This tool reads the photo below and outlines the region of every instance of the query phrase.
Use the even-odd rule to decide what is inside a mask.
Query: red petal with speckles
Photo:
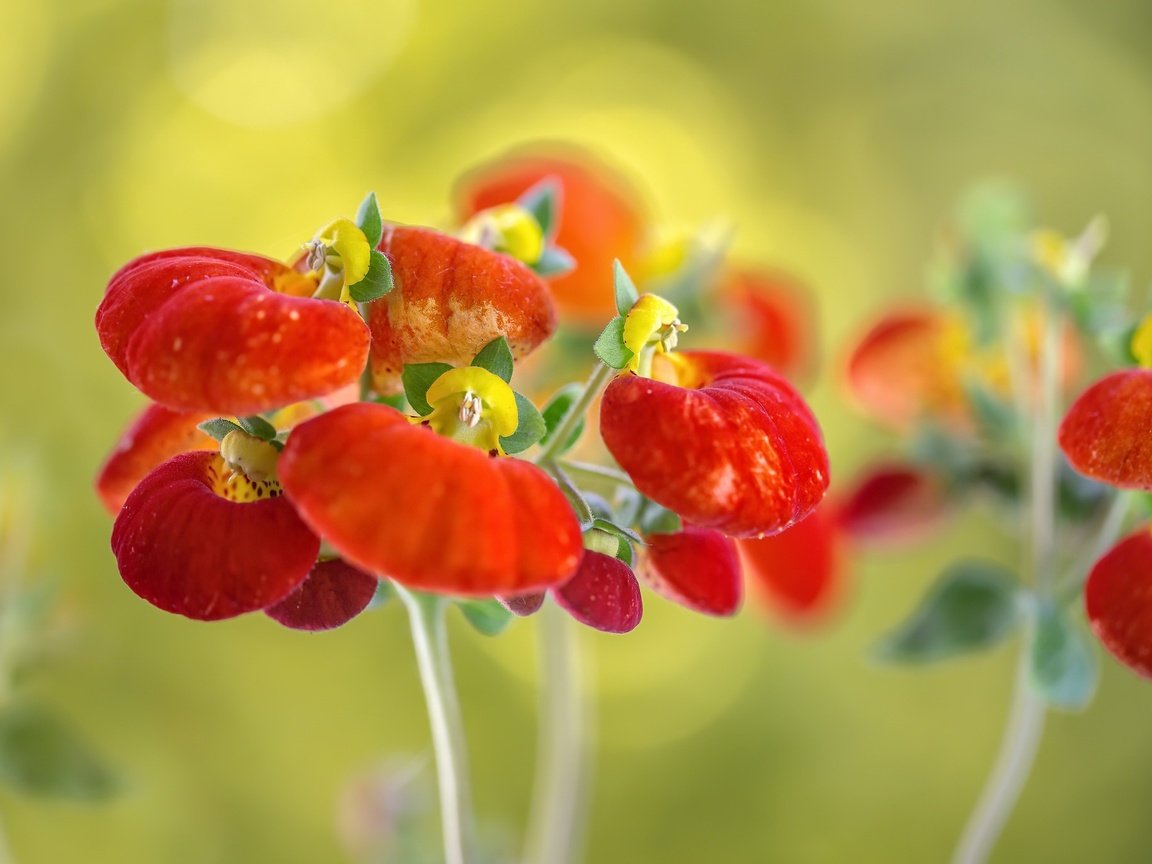
[[[631,569],[619,559],[598,552],[585,551],[578,570],[565,584],[552,591],[557,603],[581,623],[603,632],[626,634],[638,625],[642,616],[642,598],[638,582]]]
[[[209,413],[177,412],[158,405],[152,405],[145,409],[123,432],[115,448],[106,461],[96,479],[96,490],[107,511],[114,516],[119,511],[130,493],[146,475],[163,462],[178,454],[198,450],[217,450],[219,446],[216,441],[198,429],[196,425],[217,416]]]
[[[768,538],[740,541],[739,546],[746,574],[762,589],[770,605],[786,618],[797,622],[818,617],[830,608],[839,593],[843,565],[834,516],[826,503],[817,509],[805,519],[782,533]]]
[[[739,611],[743,596],[742,568],[735,542],[717,531],[687,525],[681,532],[646,535],[643,561],[639,571],[645,582],[662,595],[685,607],[704,614],[729,617]]]
[[[728,271],[720,284],[720,300],[732,316],[732,330],[728,333],[729,345],[739,344],[739,352],[768,364],[789,378],[811,375],[815,364],[816,335],[814,325],[816,318],[811,297],[804,287],[792,276],[779,270],[746,268]]]
[[[306,399],[322,396],[357,380],[368,358],[369,334],[360,316],[345,304],[273,291],[275,285],[290,288],[304,278],[283,264],[258,256],[213,249],[194,248],[172,250],[135,259],[113,276],[95,318],[103,348],[131,383],[155,401],[174,409],[238,415],[258,413]]]
[[[550,336],[556,327],[555,311],[546,285],[534,271],[510,256],[488,250],[431,229],[387,225],[379,247],[390,260],[396,287],[391,293],[370,305],[369,321],[372,335],[372,372],[377,391],[391,394],[402,391],[400,375],[405,364],[433,362],[467,365],[484,346],[501,335],[506,336],[515,358],[522,357]]]
[[[539,146],[480,167],[464,177],[457,186],[458,208],[462,221],[483,209],[512,202],[545,178],[554,178],[561,190],[556,244],[570,253],[577,264],[573,271],[548,281],[561,313],[600,325],[616,313],[610,285],[614,259],[620,259],[626,267],[631,267],[644,240],[645,220],[638,196],[627,182],[589,153],[572,148],[545,150]]]
[[[1122,488],[1152,490],[1152,370],[1134,369],[1114,373],[1095,383],[1075,401],[1060,426],[1058,435],[1060,446],[1074,468],[1092,478]]]
[[[341,407],[295,428],[278,462],[279,481],[304,518],[352,563],[416,589],[471,596],[516,595],[565,582],[577,568],[582,550],[580,527],[564,495],[544,472],[523,460],[493,456],[442,437],[385,405],[360,404]]]
[[[876,466],[867,470],[844,495],[836,514],[840,530],[851,539],[863,543],[887,544],[908,542],[920,538],[938,524],[947,512],[948,504],[944,485],[938,478],[914,466],[894,464]]]
[[[1085,605],[1088,618],[1099,639],[1114,656],[1142,676],[1152,678],[1152,532],[1146,526],[1122,540],[1097,562],[1089,575],[1085,589]]]
[[[290,503],[282,497],[239,503],[223,499],[212,490],[212,472],[225,470],[219,455],[207,451],[181,454],[157,467],[130,494],[114,524],[111,544],[123,579],[136,594],[159,608],[194,619],[218,620],[265,608],[290,594],[310,573],[319,550],[320,540],[300,519]]]
[[[531,616],[540,610],[546,598],[546,592],[535,592],[526,594],[497,598],[511,612],[520,617]]]
[[[300,630],[317,631],[337,628],[361,613],[371,602],[379,583],[377,578],[345,563],[339,559],[316,562],[306,579],[287,597],[264,610],[269,617],[287,627]]]
[[[794,388],[770,367],[748,358],[713,352],[684,352],[677,354],[678,385],[627,374],[616,378],[604,392],[600,414],[601,432],[606,446],[642,493],[684,517],[690,523],[738,537],[758,536],[779,532],[811,511],[825,495],[829,480],[828,458],[815,417]]]

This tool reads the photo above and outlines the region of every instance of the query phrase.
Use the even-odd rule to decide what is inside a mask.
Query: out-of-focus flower
[[[816,364],[816,347],[815,316],[812,299],[796,278],[778,269],[746,266],[724,270],[717,283],[715,300],[732,324],[725,332],[726,341],[735,352],[767,363],[792,381],[811,375]]]
[[[713,616],[730,616],[739,611],[743,597],[743,574],[735,542],[718,531],[688,525],[678,532],[646,534],[640,571],[648,585],[661,595],[691,610]]]
[[[1085,588],[1085,608],[1091,626],[1102,643],[1116,658],[1144,677],[1152,678],[1152,534],[1147,524],[1121,541],[1099,560],[1090,572]]]
[[[1059,428],[1059,443],[1072,466],[1085,475],[1120,488],[1152,490],[1152,369],[1130,369],[1112,373],[1094,384],[1078,397],[1067,413]]]

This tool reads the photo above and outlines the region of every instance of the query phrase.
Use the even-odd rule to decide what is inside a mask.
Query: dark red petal
[[[626,633],[638,626],[642,616],[642,598],[638,582],[630,568],[617,558],[586,550],[579,567],[573,578],[552,591],[557,603],[580,622],[603,632]]]
[[[745,572],[763,591],[769,604],[784,617],[797,622],[818,617],[829,609],[838,595],[841,587],[843,562],[834,519],[826,503],[805,519],[782,533],[768,538],[739,541]]]
[[[95,485],[102,502],[110,514],[115,515],[120,509],[130,493],[143,478],[161,463],[178,454],[195,450],[217,450],[219,445],[215,440],[197,428],[198,424],[212,418],[214,414],[191,412],[176,412],[159,405],[150,405],[123,432],[117,444],[98,474]]]
[[[269,617],[287,627],[300,630],[315,631],[332,629],[343,625],[362,612],[372,600],[379,583],[377,578],[345,563],[340,558],[317,562],[305,580],[287,597],[264,610]]]
[[[496,457],[441,437],[385,405],[365,404],[344,406],[298,426],[290,437],[278,465],[279,479],[304,518],[349,560],[368,571],[388,576],[412,588],[471,596],[513,595],[551,587],[568,579],[577,567],[583,547],[579,525],[563,494],[543,471],[524,461],[508,457]]]
[[[919,538],[940,522],[949,507],[944,484],[937,478],[916,466],[893,464],[874,466],[861,475],[842,498],[836,512],[839,528],[848,538],[863,543],[893,543],[906,542]]]
[[[1123,663],[1144,677],[1152,678],[1152,532],[1146,526],[1122,540],[1096,563],[1088,577],[1084,594],[1087,615],[1093,629],[1104,646]]]
[[[542,607],[547,593],[543,591],[498,598],[503,605],[514,614],[520,617],[526,617],[534,614]]]
[[[212,489],[211,472],[226,470],[218,453],[196,452],[177,456],[152,471],[129,496],[114,524],[111,543],[124,581],[139,596],[161,609],[201,620],[222,619],[265,608],[287,596],[311,571],[321,542],[298,517],[290,502],[281,497],[240,504],[220,497]]]
[[[816,318],[811,297],[804,287],[793,277],[779,270],[754,268],[728,270],[720,284],[720,298],[732,315],[735,333],[728,333],[729,340],[736,338],[740,352],[770,365],[789,378],[811,374],[815,363],[816,336],[814,325]]]
[[[687,525],[681,532],[646,535],[643,562],[639,572],[647,584],[662,595],[692,610],[710,615],[729,616],[739,611],[743,596],[743,581],[741,564],[734,541],[718,532]]]
[[[736,537],[759,536],[778,532],[808,514],[821,500],[829,483],[828,459],[817,422],[797,391],[772,368],[748,358],[713,352],[683,352],[678,354],[681,386],[630,375],[619,376],[606,389],[599,414],[604,443],[641,492],[684,517],[686,521]]]
[[[555,179],[561,188],[559,227],[554,242],[573,256],[577,268],[548,282],[562,312],[600,325],[616,313],[611,290],[606,290],[615,258],[631,268],[644,239],[646,221],[640,197],[627,181],[586,151],[537,145],[478,168],[464,177],[458,185],[458,208],[462,221],[484,209],[511,202],[545,178]]]
[[[1059,443],[1072,466],[1089,477],[1122,488],[1152,490],[1152,370],[1134,369],[1114,373],[1095,383],[1075,401],[1059,427]]]
[[[430,229],[389,225],[385,227],[380,246],[391,262],[396,288],[387,296],[371,304],[369,318],[372,336],[372,369],[376,389],[383,393],[401,392],[400,375],[405,364],[432,362],[468,365],[481,348],[501,335],[506,336],[515,358],[523,357],[552,334],[557,323],[548,287],[536,273],[517,260]]]
[[[192,249],[160,253],[132,262],[112,278],[95,319],[102,346],[129,380],[152,399],[173,409],[230,414],[253,414],[323,395],[356,381],[367,360],[370,334],[357,313],[344,304],[272,291],[277,279],[299,275],[269,259],[218,250]]]

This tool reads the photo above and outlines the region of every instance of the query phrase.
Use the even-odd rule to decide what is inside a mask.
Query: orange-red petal
[[[720,299],[732,315],[735,331],[728,336],[737,346],[737,352],[767,363],[790,379],[810,374],[815,364],[815,313],[812,300],[806,290],[794,277],[779,270],[750,268],[739,268],[726,271],[720,284]]]
[[[552,591],[557,603],[581,623],[603,632],[622,634],[632,631],[640,622],[642,615],[642,597],[638,583],[631,569],[617,558],[593,551],[585,551],[578,570],[567,582]]]
[[[159,608],[194,619],[217,620],[265,608],[287,596],[306,578],[316,559],[321,541],[300,519],[290,503],[283,496],[239,504],[221,497],[213,490],[214,473],[226,470],[218,453],[194,452],[176,456],[151,472],[128,497],[115,522],[111,543],[123,579],[136,594]]]
[[[195,247],[168,251],[135,259],[113,276],[95,318],[102,346],[130,382],[155,401],[174,409],[239,415],[257,413],[326,394],[357,380],[368,358],[369,333],[359,315],[343,303],[296,296],[275,290],[283,280],[300,277],[283,264],[256,255]]]
[[[1074,468],[1089,477],[1122,488],[1152,490],[1152,370],[1131,369],[1114,373],[1095,383],[1074,402],[1061,424],[1058,435],[1061,448]]]
[[[439,436],[387,406],[366,403],[341,407],[300,425],[292,433],[277,465],[280,482],[307,522],[353,564],[416,589],[475,596],[514,595],[565,582],[576,569],[583,548],[579,525],[560,489],[540,469],[519,459],[490,457],[482,451]]]
[[[1122,662],[1144,677],[1152,678],[1152,535],[1147,525],[1121,541],[1095,564],[1088,578],[1085,589],[1085,605],[1088,618],[1095,633],[1107,649]]]
[[[471,244],[432,229],[387,225],[379,246],[391,262],[396,287],[387,296],[371,304],[369,315],[372,337],[372,371],[376,389],[383,394],[401,391],[400,375],[405,364],[435,362],[466,366],[483,347],[501,335],[506,337],[516,359],[527,354],[552,334],[556,327],[555,311],[546,285],[536,273],[512,257]]]
[[[715,352],[684,352],[676,355],[680,385],[626,374],[615,379],[604,392],[600,414],[601,432],[606,446],[642,493],[681,515],[688,522],[736,537],[760,536],[779,532],[808,514],[824,496],[829,482],[828,459],[816,419],[795,389],[770,367],[751,359]]]
[[[310,631],[328,630],[341,626],[362,612],[373,599],[379,582],[377,578],[349,565],[339,558],[317,562],[305,580],[287,597],[264,610],[265,614],[284,626],[294,629]]]
[[[729,617],[739,610],[743,597],[743,573],[735,542],[717,531],[686,525],[683,530],[675,533],[646,535],[642,564],[638,571],[646,583],[663,596],[685,607],[704,614]]]
[[[913,465],[897,464],[882,464],[870,468],[857,478],[846,494],[841,497],[835,513],[839,528],[848,538],[861,543],[893,543],[906,542],[920,537],[941,520],[948,508],[945,486],[940,479]]]

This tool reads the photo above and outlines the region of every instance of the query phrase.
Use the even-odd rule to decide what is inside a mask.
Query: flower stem
[[[566,471],[571,474],[588,478],[594,480],[605,480],[619,485],[634,486],[633,481],[626,473],[618,469],[588,463],[565,460],[561,460],[558,464]]]
[[[453,677],[448,647],[445,616],[446,599],[412,592],[397,585],[396,589],[407,607],[415,652],[426,700],[436,760],[446,864],[472,864],[476,860],[474,848],[474,823],[468,776],[466,746],[461,715]]]
[[[540,648],[540,723],[536,780],[525,854],[526,864],[568,864],[580,860],[581,841],[588,775],[586,756],[585,706],[581,695],[579,662],[572,622],[556,605],[548,601],[536,617]]]
[[[596,397],[618,371],[600,361],[591,374],[578,398],[574,400],[562,419],[554,430],[548,443],[536,459],[538,464],[553,461],[564,447]]]

